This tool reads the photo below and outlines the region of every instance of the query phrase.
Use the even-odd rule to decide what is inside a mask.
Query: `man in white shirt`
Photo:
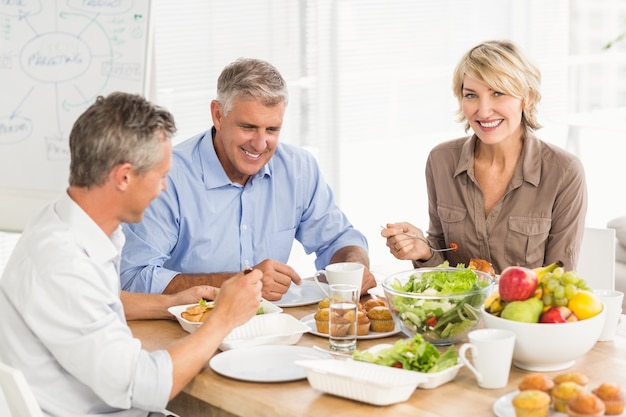
[[[130,293],[120,291],[119,268],[120,252],[125,240],[120,223],[140,221],[145,208],[166,186],[165,176],[171,165],[171,137],[175,131],[174,120],[170,113],[137,95],[115,93],[100,98],[78,118],[70,135],[71,158],[69,188],[58,200],[44,208],[24,230],[0,280],[0,361],[22,370],[46,416],[137,416],[160,415],[170,399],[180,392],[203,367],[229,332],[252,317],[259,308],[262,272],[255,270],[247,274],[239,273],[225,283],[217,296],[215,288],[207,286],[194,287],[174,295]],[[199,329],[165,350],[150,352],[143,350],[139,341],[133,338],[126,319],[168,318],[168,306],[198,302],[200,298],[217,299],[213,312]]]

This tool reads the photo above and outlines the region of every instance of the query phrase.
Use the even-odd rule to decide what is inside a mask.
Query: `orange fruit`
[[[601,312],[603,308],[603,305],[600,299],[592,292],[584,290],[579,290],[569,301],[567,306],[579,320],[584,320],[595,316]]]

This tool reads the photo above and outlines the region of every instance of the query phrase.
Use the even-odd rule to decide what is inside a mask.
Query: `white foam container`
[[[438,372],[428,373],[420,373],[426,377],[425,381],[419,384],[417,388],[426,389],[433,389],[442,385],[455,379],[460,369],[464,365],[460,362],[457,362],[457,364]],[[374,354],[381,350],[392,347],[392,344],[378,344],[366,350]],[[418,371],[410,371],[414,373]]]
[[[182,305],[169,307],[168,310],[178,321],[183,329],[188,332],[192,333],[198,328],[199,328],[202,322],[195,322],[189,321],[183,318],[181,314],[189,307],[192,306],[197,305],[197,303],[192,304]],[[261,307],[263,308],[264,314],[258,315],[254,317],[259,317],[264,316],[270,314],[281,313],[283,310],[279,307],[268,301],[263,299],[261,302]]]
[[[383,406],[401,402],[408,400],[419,384],[427,381],[426,374],[395,368],[387,367],[369,363],[350,360],[341,361],[332,359],[327,360],[301,360],[294,362],[306,370],[308,381],[313,388],[322,392],[374,405]]]
[[[229,334],[225,338],[220,345],[220,349],[223,351],[245,347],[264,345],[289,345],[296,344],[300,339],[302,334],[310,330],[309,326],[299,320],[288,314],[265,314],[255,316],[245,324],[236,328]]]

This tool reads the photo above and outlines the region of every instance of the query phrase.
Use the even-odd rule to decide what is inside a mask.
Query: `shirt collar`
[[[535,186],[539,186],[541,175],[541,152],[539,139],[533,133],[527,133],[523,145],[521,158],[523,164],[518,164],[514,173],[512,181],[514,183],[525,181]],[[473,179],[474,175],[474,151],[476,142],[479,138],[474,134],[466,140],[461,149],[461,154],[454,173],[455,177],[466,171]]]
[[[213,139],[216,132],[215,126],[200,139],[199,148],[199,156],[201,163],[203,179],[207,189],[211,189],[234,184],[227,176],[217,156],[213,143]],[[271,159],[267,164],[263,166],[259,172],[252,176],[249,182],[250,184],[257,178],[261,178],[265,176],[271,177],[273,170],[273,162]]]
[[[55,206],[55,210],[61,220],[63,220],[76,238],[78,244],[84,249],[88,256],[100,262],[105,263],[117,259],[125,242],[125,238],[120,226],[115,230],[111,236],[107,236],[103,231],[71,197],[66,192],[60,197]]]

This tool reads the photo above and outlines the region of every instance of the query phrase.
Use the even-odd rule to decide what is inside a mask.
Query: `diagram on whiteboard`
[[[0,187],[25,189],[62,190],[66,187],[69,170],[69,134],[74,121],[97,97],[117,90],[143,94],[145,89],[149,27],[149,0],[0,0],[0,143]]]

